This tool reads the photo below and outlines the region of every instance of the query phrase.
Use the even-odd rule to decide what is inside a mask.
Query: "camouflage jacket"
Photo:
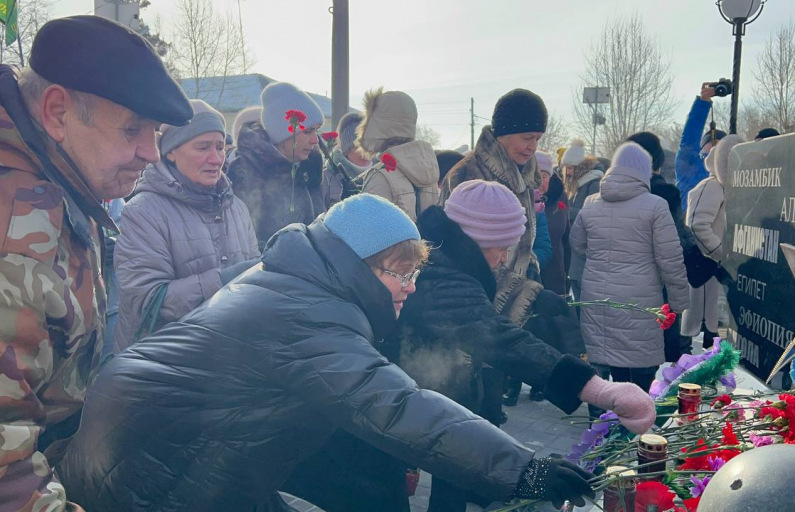
[[[105,292],[101,271],[99,224],[110,229],[115,227],[61,148],[33,126],[21,101],[15,81],[11,87],[0,69],[0,246],[0,512],[75,510],[74,505],[67,504],[64,489],[58,481],[53,468],[67,442],[52,436],[59,424],[80,410],[90,384],[96,374],[103,339]]]

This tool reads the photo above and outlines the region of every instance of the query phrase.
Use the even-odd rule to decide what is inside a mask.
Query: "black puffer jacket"
[[[482,394],[481,369],[484,362],[533,385],[544,389],[545,397],[566,412],[573,412],[581,403],[577,396],[585,384],[594,374],[593,369],[578,358],[565,356],[497,313],[492,303],[496,288],[495,279],[479,247],[459,226],[448,218],[441,207],[433,206],[421,215],[418,225],[422,237],[438,249],[432,250],[429,263],[420,275],[416,285],[418,290],[407,299],[396,329],[386,343],[391,359],[398,353],[395,347],[400,346],[399,365],[423,387],[439,391],[473,410],[478,410]]]
[[[688,280],[691,287],[698,288],[704,285],[715,273],[718,267],[718,263],[702,253],[690,228],[685,225],[685,217],[681,205],[681,197],[679,189],[674,185],[667,183],[661,175],[653,174],[650,181],[650,189],[651,193],[665,199],[668,204],[670,212],[673,218],[682,247]]]
[[[299,164],[294,181],[291,172],[292,165],[273,145],[261,124],[257,123],[242,128],[238,140],[237,157],[229,167],[227,174],[233,185],[234,192],[246,205],[251,215],[261,251],[270,237],[280,229],[292,223],[310,224],[317,216],[326,210],[323,204],[321,187],[323,162],[319,150],[315,149],[307,160]]]
[[[339,426],[388,453],[492,499],[507,499],[533,453],[508,435],[437,393],[421,389],[401,370],[381,356],[372,344],[393,328],[396,322],[390,293],[355,253],[319,220],[309,226],[293,225],[271,238],[263,256],[264,270],[260,265],[244,273],[193,312],[123,352],[104,368],[86,399],[80,432],[72,441],[66,461],[58,468],[71,499],[91,511],[249,511],[259,506],[286,481],[297,464],[319,449]]]

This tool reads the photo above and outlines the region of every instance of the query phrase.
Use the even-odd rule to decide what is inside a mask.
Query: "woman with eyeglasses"
[[[619,412],[620,420],[633,432],[646,432],[654,418],[653,405],[648,395],[635,385],[616,385],[597,378],[592,367],[577,357],[562,354],[496,311],[492,302],[498,289],[494,273],[508,261],[508,249],[517,243],[526,229],[525,210],[512,191],[500,183],[472,180],[457,185],[443,207],[433,206],[421,215],[418,224],[420,234],[432,247],[428,263],[417,280],[416,291],[406,302],[396,328],[387,340],[385,352],[422,387],[439,392],[475,412],[480,412],[483,395],[482,368],[487,364],[506,372],[542,391],[548,400],[569,414],[577,409],[583,400],[590,403],[612,401],[607,408]],[[457,512],[466,510],[468,494],[443,476],[434,474],[428,512]]]
[[[312,225],[293,224],[279,231],[268,242],[259,265],[242,274],[191,313],[128,348],[105,366],[90,390],[83,409],[81,427],[72,440],[66,457],[57,469],[72,498],[89,510],[136,511],[140,510],[203,511],[270,511],[270,496],[284,485],[297,466],[322,448],[335,430],[342,429],[383,451],[464,488],[468,488],[495,501],[514,497],[546,499],[560,506],[566,498],[584,507],[583,495],[594,496],[588,480],[593,476],[574,465],[560,460],[536,458],[531,450],[443,395],[420,388],[405,372],[382,356],[374,345],[393,329],[408,297],[415,291],[416,270],[427,259],[427,248],[412,220],[396,206],[378,196],[359,194],[335,205]],[[631,388],[620,401],[607,383],[590,380],[581,393],[627,417],[632,431],[645,431],[655,416],[652,402],[631,403]],[[315,472],[307,477],[320,488],[336,475]],[[505,257],[499,248],[489,252],[491,264]],[[574,373],[556,379],[574,381]],[[504,348],[519,341],[505,338]],[[592,376],[583,368],[581,381]],[[365,510],[386,510],[386,504]],[[489,327],[505,330],[497,321]],[[577,359],[567,364],[582,367]]]

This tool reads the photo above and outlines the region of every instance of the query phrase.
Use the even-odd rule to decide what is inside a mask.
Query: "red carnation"
[[[566,204],[562,201],[558,201],[557,206],[558,210],[564,210],[567,208]]]
[[[722,443],[727,446],[735,446],[740,444],[739,440],[737,436],[734,432],[733,428],[731,424],[727,422],[725,427],[722,430],[723,436]]]
[[[686,508],[687,512],[697,512],[698,506],[700,502],[701,497],[700,496],[695,498],[686,499],[683,501]]]
[[[709,454],[705,455],[687,457],[684,463],[679,466],[679,470],[691,470],[695,471],[702,470],[709,470]],[[683,453],[696,455],[696,453],[705,451],[709,448],[705,443],[703,439],[699,439],[695,448],[691,450],[687,448],[680,449]]]
[[[672,312],[672,311],[670,308],[669,304],[665,303],[661,308],[661,312],[666,315]]]
[[[715,409],[721,409],[731,404],[732,400],[728,394],[724,394],[717,397],[711,402],[711,406]]]
[[[389,153],[384,153],[380,159],[384,166],[387,172],[391,172],[396,170],[397,166],[397,162],[394,156]]]
[[[292,109],[285,112],[285,119],[292,124],[298,124],[302,123],[307,119],[306,115],[302,111]]]
[[[330,132],[326,132],[322,134],[322,137],[324,141],[329,142],[329,141],[337,139],[339,135],[337,132],[332,131]]]
[[[667,330],[675,323],[676,319],[676,314],[672,312],[668,312],[670,313],[665,314],[665,320],[656,319],[659,325],[662,330]]]
[[[655,481],[646,481],[637,484],[635,500],[635,512],[645,512],[656,507],[656,510],[665,511],[675,508],[674,499],[676,496],[670,488],[662,483]]]

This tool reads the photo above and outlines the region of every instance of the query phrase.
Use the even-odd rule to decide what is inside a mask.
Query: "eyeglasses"
[[[404,275],[379,267],[374,267],[377,268],[386,274],[398,279],[402,287],[407,287],[411,283],[416,283],[417,280],[420,273],[420,269],[415,269],[411,272]]]

